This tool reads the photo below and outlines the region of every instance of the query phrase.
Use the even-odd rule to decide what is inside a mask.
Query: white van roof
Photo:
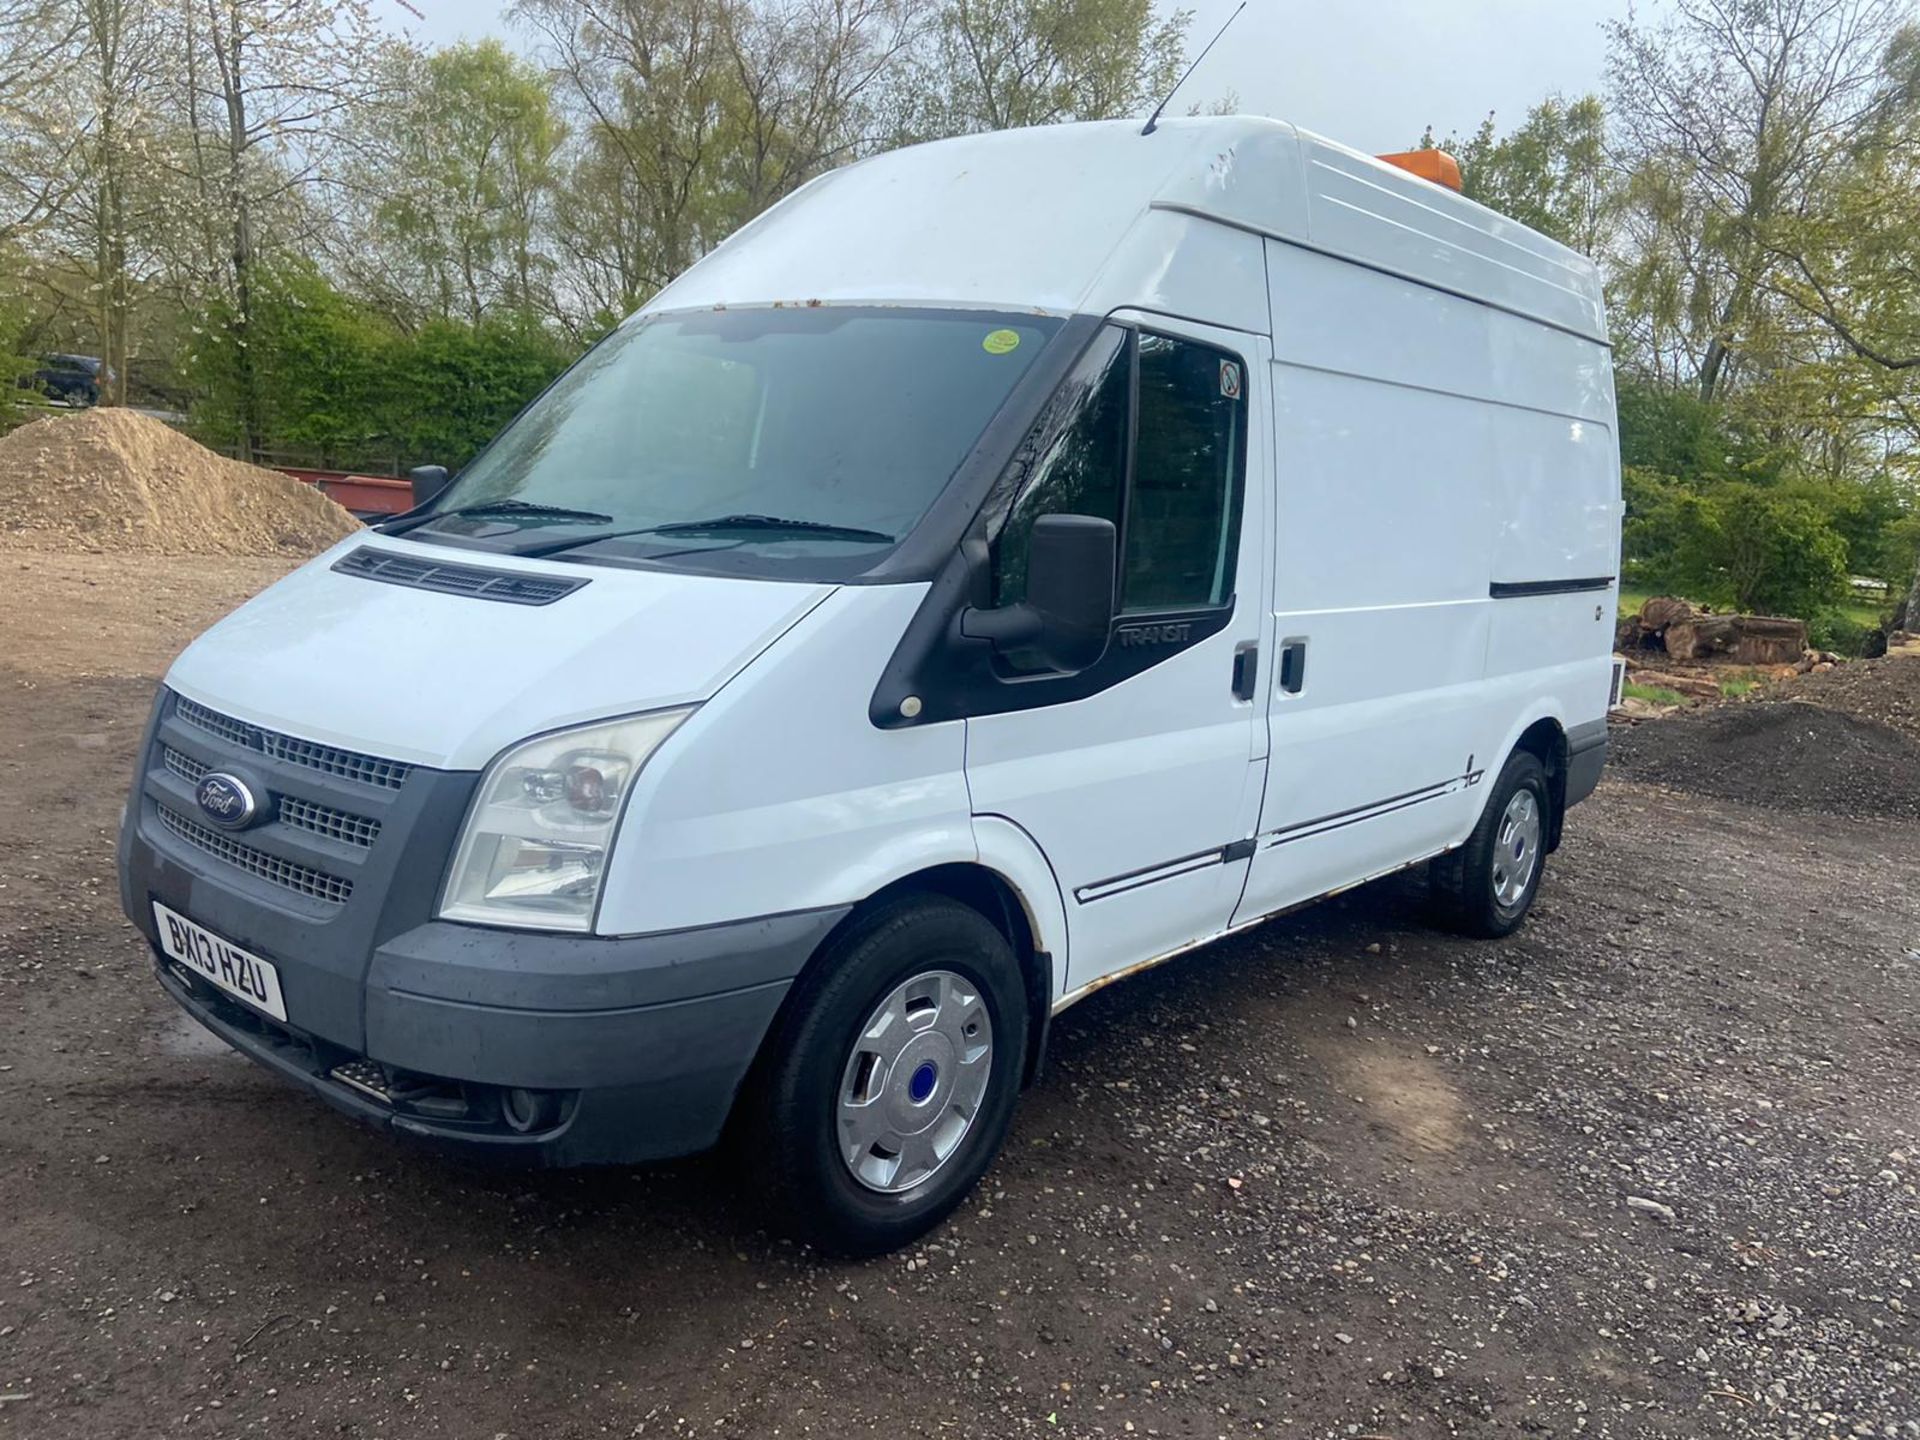
[[[774,303],[938,304],[1099,314],[1137,301],[1101,285],[1109,260],[1138,227],[1177,216],[1209,228],[1220,225],[1298,245],[1482,302],[1603,343],[1608,339],[1599,274],[1588,258],[1505,216],[1369,156],[1275,120],[1231,116],[1165,120],[1147,137],[1136,120],[1079,123],[982,134],[903,148],[824,174],[749,224],[658,295],[647,311]]]

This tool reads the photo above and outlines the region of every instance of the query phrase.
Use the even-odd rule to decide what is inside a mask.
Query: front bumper
[[[248,1056],[342,1111],[391,1131],[543,1164],[620,1163],[689,1153],[712,1145],[791,981],[847,909],[833,908],[651,935],[608,938],[491,929],[434,920],[434,898],[478,775],[409,767],[280,734],[161,693],[121,833],[118,859],[123,909],[149,942],[162,987],[199,1021]],[[277,966],[289,1022],[282,1024],[228,996],[159,950],[154,900]],[[235,769],[271,798],[268,818],[235,834],[216,835],[192,819],[194,767]],[[533,1124],[510,1125],[504,1102],[512,1091],[533,1092]]]
[[[208,1029],[252,1059],[349,1116],[395,1133],[528,1164],[556,1166],[643,1161],[693,1153],[713,1146],[792,977],[845,911],[834,909],[620,940],[579,940],[433,923],[377,951],[365,986],[367,1049],[362,1055],[254,1011],[155,951],[156,976],[168,994]],[[557,1106],[552,1125],[528,1134],[515,1133],[502,1118],[500,1096],[510,1087],[551,1095]],[[278,965],[298,971],[297,958],[269,956]],[[751,983],[712,991],[732,978]]]

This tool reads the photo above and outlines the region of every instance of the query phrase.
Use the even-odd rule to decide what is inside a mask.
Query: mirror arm
[[[428,503],[447,487],[451,479],[449,468],[439,465],[421,465],[413,468],[409,473],[409,477],[413,507],[418,508]]]
[[[959,619],[959,634],[968,639],[988,641],[999,647],[1015,647],[1028,644],[1040,636],[1043,622],[1038,611],[1025,604],[1015,604],[994,609],[967,608],[961,612]]]

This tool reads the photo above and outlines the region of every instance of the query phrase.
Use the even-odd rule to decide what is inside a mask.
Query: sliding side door
[[[1484,306],[1278,242],[1268,242],[1274,325],[1272,371],[1275,463],[1272,687],[1266,694],[1272,755],[1251,871],[1237,918],[1247,921],[1393,869],[1460,841],[1473,825],[1507,720],[1491,710],[1486,685],[1493,478],[1499,463],[1492,406],[1478,396],[1494,390]]]

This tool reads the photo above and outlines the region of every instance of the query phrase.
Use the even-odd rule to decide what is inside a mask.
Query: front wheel
[[[842,1254],[875,1254],[906,1244],[942,1220],[963,1200],[997,1154],[1012,1119],[1030,1024],[1021,969],[1003,935],[976,910],[940,896],[914,896],[888,904],[852,921],[802,978],[776,1026],[741,1135],[744,1160],[776,1189],[786,1221],[801,1238]]]
[[[1544,868],[1551,802],[1547,773],[1538,757],[1527,751],[1516,751],[1501,770],[1475,829],[1462,847],[1432,862],[1432,883],[1449,922],[1466,934],[1498,939],[1516,930],[1524,920],[1537,893]]]

